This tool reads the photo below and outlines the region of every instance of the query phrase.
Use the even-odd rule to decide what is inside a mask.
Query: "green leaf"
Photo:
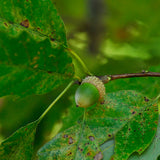
[[[8,0],[3,0],[1,1],[0,12],[0,19],[1,25],[5,25],[7,27],[8,25],[12,25],[20,29],[27,30],[27,32],[32,32],[33,34],[37,34],[42,36],[43,37],[48,37],[52,40],[54,41],[54,40],[66,45],[66,39],[65,30],[63,22],[58,14],[56,9],[55,6],[51,0],[30,0],[22,1],[16,0],[12,1]],[[7,22],[9,23],[4,23]]]
[[[23,127],[18,130],[1,144],[0,147],[0,158],[1,156],[4,160],[9,159],[24,159],[29,160],[32,158],[33,150],[33,146],[34,138],[36,131],[37,126],[40,122],[53,106],[66,92],[71,86],[72,86],[73,82],[72,80],[67,86],[57,97],[48,107],[37,120]]]
[[[157,112],[152,113],[155,117],[158,113],[157,105],[155,106],[154,107],[155,102],[140,94],[134,91],[118,91],[120,92],[111,93],[106,95],[105,99],[105,103],[94,108],[89,112],[88,111],[87,120],[87,124],[98,139],[100,145],[109,139],[110,139],[122,128],[126,125],[132,120],[133,120],[135,116],[141,112],[143,115],[145,108],[149,106],[150,107],[156,110]],[[145,116],[147,116],[146,113]],[[158,118],[158,116],[157,116],[157,120]]]
[[[117,160],[121,159],[126,160],[132,153],[137,152],[140,154],[149,146],[155,136],[158,123],[158,108],[156,103],[155,105],[152,101],[152,103],[150,103],[146,106],[138,111],[133,111],[135,115],[135,116],[126,123],[118,132],[115,136],[115,145],[114,154],[112,158],[112,160]],[[139,107],[139,105],[137,102],[137,107]],[[150,100],[148,99],[144,100],[146,101]]]
[[[3,1],[1,6],[0,13],[0,51],[0,89],[1,91],[0,96],[12,94],[21,96],[33,94],[43,94],[48,92],[52,90],[65,82],[70,81],[73,76],[73,67],[71,58],[68,55],[70,51],[64,47],[65,39],[65,33],[64,29],[63,24],[55,9],[53,5],[49,0],[45,1],[39,0],[41,1],[34,1]],[[22,20],[29,19],[29,27],[25,27],[22,24]],[[40,31],[36,28],[41,27]],[[54,37],[55,41],[52,41]]]
[[[7,136],[7,137],[17,129],[24,125],[29,121],[34,121],[37,116],[41,114],[47,104],[45,104],[45,101],[49,101],[48,100],[46,95],[41,96],[39,94],[38,96],[32,95],[33,96],[28,96],[24,98],[18,99],[16,102],[13,96],[9,96],[0,99],[1,103],[0,118],[0,124],[1,128],[0,133],[2,132],[2,135]],[[43,106],[45,107],[42,107]]]
[[[95,140],[95,145],[99,147],[104,143],[116,135],[125,125],[129,124],[130,121],[134,121],[135,117],[141,113],[145,116],[142,117],[147,119],[143,121],[148,124],[147,115],[145,109],[149,109],[146,107],[150,107],[150,111],[146,111],[149,113],[153,110],[157,111],[152,113],[154,119],[150,123],[149,127],[153,128],[154,124],[156,129],[156,124],[154,123],[158,118],[158,112],[156,102],[153,101],[136,92],[132,91],[119,91],[119,92],[107,94],[105,98],[105,103],[102,105],[98,105],[93,108],[89,106],[88,111],[86,114],[84,124],[82,118],[83,113],[82,108],[76,108],[74,105],[69,112],[69,120],[71,115],[72,117],[70,121],[65,118],[65,122],[70,124],[69,125],[65,124],[65,126],[73,125],[75,129],[69,128],[69,132],[73,132],[79,136],[80,128],[79,124],[83,123],[85,127],[88,127],[87,135],[91,134],[91,135]],[[66,155],[68,150],[66,149],[68,146],[67,141],[63,141],[63,136],[67,131],[66,129],[64,132],[60,133],[58,139],[56,135],[56,137],[39,151],[39,155],[42,159],[46,155],[58,157],[58,149],[62,151],[59,154]],[[147,143],[149,139],[150,143],[154,135],[151,131],[151,134],[144,134],[149,138],[145,142]],[[102,151],[98,150],[97,152],[92,155],[94,155],[100,151],[100,153],[105,152],[106,148],[101,147]],[[61,150],[62,140],[65,148]],[[75,151],[72,147],[72,154],[75,155]],[[140,134],[136,131],[135,136],[137,136]],[[85,146],[81,137],[81,143]],[[86,152],[83,153],[83,159],[85,156]],[[144,126],[142,124],[141,128],[142,130]],[[87,131],[83,130],[83,135],[85,131]],[[131,143],[128,141],[128,145]],[[55,149],[56,147],[57,145],[57,149]],[[61,157],[62,159],[65,157]],[[141,121],[138,122],[141,123]]]
[[[96,139],[96,138],[91,131],[88,126],[83,124],[78,124],[80,125],[76,125],[68,129],[54,137],[50,142],[46,144],[39,150],[38,155],[40,160],[49,159],[68,160],[72,159],[76,160],[85,159],[92,160],[95,156],[102,155],[100,149],[97,144]]]
[[[157,127],[157,132],[153,141],[146,151],[143,151],[145,152],[140,155],[136,154],[135,154],[130,157],[129,160],[152,160],[150,159],[156,160],[160,155],[160,118],[159,116],[158,129]]]
[[[12,135],[3,142],[1,143],[0,148],[0,158],[4,160],[22,160],[28,160],[32,158],[33,154],[33,146],[36,129],[37,126],[39,121],[35,121],[31,123],[30,123],[23,127],[18,130]]]

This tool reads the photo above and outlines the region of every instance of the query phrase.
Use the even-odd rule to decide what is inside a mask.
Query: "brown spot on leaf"
[[[68,141],[69,144],[72,144],[73,142],[73,138],[71,136]]]
[[[51,74],[53,72],[51,71],[47,71],[47,73]]]
[[[137,150],[140,152],[143,150],[141,149]]]
[[[55,39],[54,38],[50,38],[51,41],[55,41]]]
[[[102,160],[103,158],[103,156],[101,152],[100,152],[96,154],[94,158],[94,160]]]
[[[157,129],[156,128],[152,128],[153,131]]]
[[[133,111],[132,114],[135,114],[137,112]]]
[[[87,156],[90,156],[91,154],[90,150],[87,154]]]
[[[39,58],[40,57],[36,56],[32,59],[34,60],[38,60]]]
[[[92,141],[94,141],[96,139],[92,136],[87,137]]]
[[[27,19],[23,21],[19,24],[25,27],[26,28],[30,27],[29,26],[29,19],[28,21]]]
[[[111,137],[111,134],[108,134],[108,137]]]
[[[34,69],[38,68],[38,64],[37,64],[33,67]]]
[[[7,28],[8,27],[7,23],[4,22],[4,24]]]
[[[71,152],[70,152],[66,155],[69,156],[73,153]]]
[[[158,121],[154,121],[155,124],[158,124]]]
[[[78,147],[79,151],[81,151],[82,153],[83,149],[82,148]]]
[[[99,103],[103,105],[105,102],[105,100],[104,100]]]
[[[89,143],[85,143],[85,146],[89,145]]]
[[[69,136],[65,134],[63,137],[63,138],[67,138]]]
[[[144,97],[145,102],[148,102],[150,100],[146,97]]]

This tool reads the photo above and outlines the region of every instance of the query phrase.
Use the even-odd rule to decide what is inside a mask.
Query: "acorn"
[[[94,76],[89,76],[87,77],[83,80],[81,84],[76,91],[75,96],[76,105],[79,107],[81,107],[85,108],[91,106],[96,103],[99,102],[103,101],[105,94],[105,87],[102,81],[98,77]]]

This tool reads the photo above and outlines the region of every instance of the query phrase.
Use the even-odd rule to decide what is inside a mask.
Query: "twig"
[[[103,82],[104,83],[108,83],[108,82],[116,79],[127,78],[142,77],[160,77],[160,73],[156,72],[141,71],[143,72],[139,73],[132,73],[122,74],[112,75],[98,76]]]

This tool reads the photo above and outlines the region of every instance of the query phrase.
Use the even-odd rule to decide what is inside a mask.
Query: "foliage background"
[[[98,14],[94,14],[92,10],[94,0],[60,0],[54,2],[66,26],[68,43],[70,48],[72,48],[82,58],[94,75],[114,74],[134,72],[139,72],[142,70],[148,70],[160,72],[160,33],[159,29],[160,25],[159,11],[158,7],[160,3],[158,0],[152,1],[140,0],[142,1],[134,0],[129,1],[125,0],[115,2],[111,0],[105,1],[106,0],[101,0],[98,8],[98,4],[96,9],[99,10],[101,8]],[[2,97],[0,100],[0,142],[20,127],[26,125],[26,124],[35,120],[42,114],[45,109],[62,90],[68,83],[64,83],[60,88],[44,95],[40,95],[28,96],[20,100],[13,96]],[[36,147],[35,151],[45,143],[55,136],[59,131],[66,127],[62,120],[66,116],[70,107],[74,105],[73,96],[77,87],[75,84],[67,93],[56,105],[55,109],[50,111],[41,123],[36,136]],[[158,78],[133,78],[135,79],[117,80],[106,85],[106,92],[108,93],[120,90],[138,90],[151,98],[155,97],[159,94],[160,86],[160,82]]]

